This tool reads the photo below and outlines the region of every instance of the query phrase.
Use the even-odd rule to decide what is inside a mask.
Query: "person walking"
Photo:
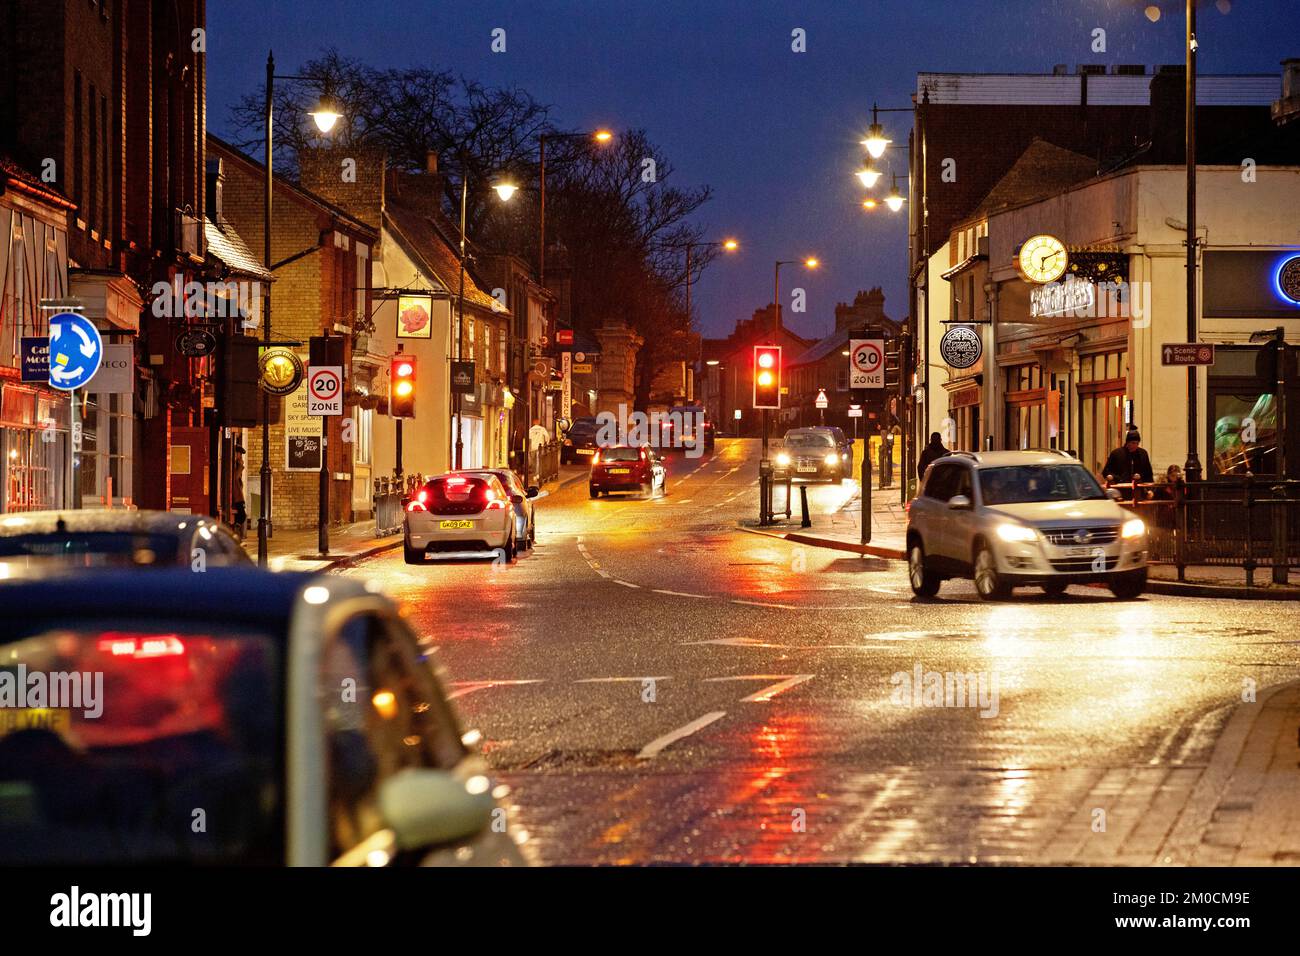
[[[951,453],[943,444],[941,434],[937,432],[933,432],[930,437],[929,442],[920,455],[917,464],[917,480],[923,479],[927,468],[935,460]]]
[[[1151,462],[1146,450],[1140,447],[1141,437],[1137,427],[1130,427],[1125,438],[1125,443],[1111,452],[1103,468],[1103,477],[1108,485],[1123,484],[1131,485],[1134,481],[1148,484],[1153,483],[1154,477]]]
[[[232,473],[232,503],[233,517],[232,524],[238,539],[243,541],[247,520],[244,486],[245,462],[245,449],[240,445],[236,443],[234,447],[234,457]]]

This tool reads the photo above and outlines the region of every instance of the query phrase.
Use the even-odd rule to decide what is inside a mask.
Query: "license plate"
[[[801,473],[815,473],[818,468],[814,465],[799,465],[796,470]]]
[[[441,530],[463,530],[474,529],[475,523],[473,520],[458,519],[456,520],[442,520],[439,526]]]
[[[1066,549],[1067,556],[1072,557],[1091,557],[1098,549],[1091,547],[1071,547]]]
[[[611,468],[607,470],[610,474],[623,475],[630,474],[630,468]]]
[[[594,455],[594,449],[576,449],[576,453],[580,455],[584,455],[589,456]]]
[[[71,710],[65,709],[35,708],[1,708],[0,713],[0,738],[15,732],[42,729],[65,735],[71,728]]]

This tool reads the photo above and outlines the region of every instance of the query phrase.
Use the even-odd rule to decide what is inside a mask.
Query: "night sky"
[[[713,239],[734,235],[744,246],[739,254],[718,259],[693,289],[697,315],[706,335],[722,335],[771,299],[772,260],[818,255],[824,266],[815,276],[783,267],[782,291],[801,284],[808,293],[808,312],[786,316],[797,332],[819,337],[832,329],[834,304],[876,284],[884,287],[887,312],[896,319],[906,312],[906,215],[861,209],[862,189],[854,178],[873,99],[883,106],[908,106],[918,72],[1049,72],[1056,63],[1182,63],[1182,2],[1159,0],[1165,14],[1154,24],[1142,14],[1148,0],[826,0],[791,2],[772,0],[475,0],[455,3],[424,0],[326,0],[273,4],[265,0],[213,0],[208,5],[208,126],[219,135],[231,136],[229,107],[262,82],[268,46],[286,74],[329,45],[378,67],[423,65],[450,69],[488,85],[517,85],[554,108],[553,120],[569,128],[644,127],[676,166],[673,183],[711,185],[715,196],[698,215]],[[1202,72],[1279,73],[1279,60],[1300,54],[1300,0],[1223,0],[1204,3],[1199,30]],[[909,114],[881,115],[894,141],[906,142]],[[1107,53],[1091,53],[1092,30],[1106,29]],[[507,52],[491,53],[491,31],[507,30]],[[791,52],[791,30],[806,30],[807,53]],[[906,173],[906,152],[890,150],[894,169]]]

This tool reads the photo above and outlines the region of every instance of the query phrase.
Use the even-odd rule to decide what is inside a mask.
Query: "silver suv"
[[[987,601],[1008,597],[1014,586],[1040,585],[1048,595],[1061,595],[1069,585],[1104,581],[1118,598],[1129,599],[1140,595],[1146,586],[1148,541],[1145,523],[1119,505],[1077,459],[1058,451],[1007,451],[974,453],[958,452],[936,460],[928,469],[919,495],[910,503],[906,539],[911,587],[918,596],[934,596],[943,580],[954,577],[973,578],[979,596]]]

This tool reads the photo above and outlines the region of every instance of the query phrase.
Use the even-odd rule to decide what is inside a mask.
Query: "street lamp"
[[[864,187],[869,189],[874,187],[880,178],[882,173],[878,170],[869,162],[865,167],[855,173],[856,177],[860,180]]]
[[[266,67],[265,107],[265,160],[263,250],[264,265],[269,275],[272,270],[272,245],[271,241],[273,194],[273,109],[274,83],[276,79],[291,81],[312,81],[311,77],[275,74],[273,52],[269,51]],[[262,433],[261,464],[259,474],[258,565],[265,568],[268,563],[269,542],[271,469],[270,464],[270,394],[263,388],[260,426]],[[315,108],[309,112],[319,131],[324,134],[333,129],[341,115],[337,102],[327,90],[322,95]],[[268,348],[272,345],[271,330],[271,282],[266,282],[263,297],[263,347]],[[322,446],[322,465],[326,451]]]
[[[462,150],[460,157],[462,187],[461,194],[459,244],[459,279],[457,313],[455,336],[455,356],[457,360],[461,359],[464,322],[463,318],[465,279],[467,198],[468,194],[468,173],[465,154]],[[460,470],[463,462],[463,434],[461,416],[461,393],[457,390],[454,394],[455,435],[456,439],[453,469]],[[517,190],[516,186],[503,179],[492,186],[502,201],[509,201]]]
[[[779,270],[782,265],[800,263],[810,270],[815,270],[821,263],[814,257],[808,257],[803,260],[776,260],[774,270],[774,295],[773,299],[774,307],[773,332],[780,327],[780,297]]]
[[[602,128],[589,132],[565,133],[553,132],[540,134],[538,138],[539,146],[539,236],[538,267],[539,285],[545,288],[545,234],[546,212],[546,144],[547,140],[580,139],[589,138],[598,144],[605,145],[613,140],[613,132]]]
[[[905,201],[903,196],[898,192],[896,175],[893,175],[893,180],[890,194],[885,198],[885,202],[888,208],[893,212],[898,212],[902,207]]]
[[[732,237],[719,241],[700,242],[690,241],[685,243],[685,279],[686,307],[688,323],[692,316],[692,301],[691,297],[692,279],[692,251],[694,247],[720,247],[729,252],[735,252],[739,247],[739,242]]]
[[[873,120],[869,128],[868,137],[860,142],[872,157],[877,159],[881,157],[891,142],[884,134],[883,128],[878,121],[878,107],[873,102]]]

